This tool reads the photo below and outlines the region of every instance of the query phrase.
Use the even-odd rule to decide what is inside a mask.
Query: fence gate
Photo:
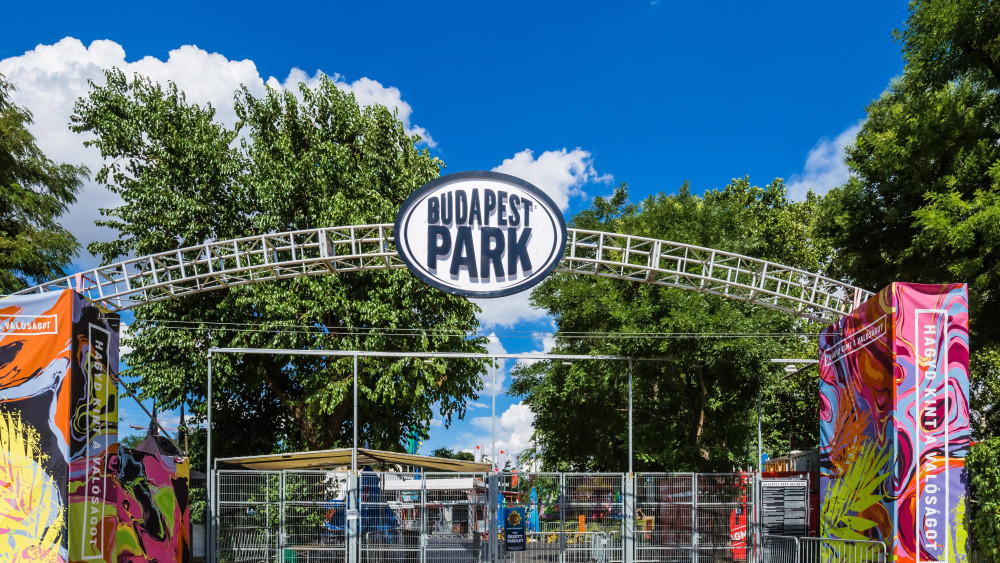
[[[215,475],[217,493],[213,507],[217,518],[216,551],[219,563],[410,563],[649,562],[752,562],[753,478],[748,474],[637,474],[631,477],[618,473],[505,473],[493,476],[487,474],[362,472],[353,480],[350,472],[318,471],[287,471],[279,472],[218,470]],[[525,538],[522,551],[509,550],[501,522],[513,508],[523,509]]]
[[[347,531],[347,516],[350,472],[304,471],[283,471],[282,476],[281,528],[283,532],[280,537],[281,560],[287,563],[341,563],[347,561],[348,538]]]
[[[214,538],[215,552],[220,563],[236,563],[266,561],[278,561],[280,544],[281,518],[281,473],[270,471],[220,470],[215,472],[216,501],[213,511],[218,523],[217,532]]]
[[[505,511],[517,507],[525,509],[526,531],[525,551],[507,551],[503,537],[499,538],[499,559],[513,563],[544,561],[564,562],[591,561],[600,563],[623,561],[625,480],[623,474],[580,473],[520,473],[500,475],[500,520],[504,518]]]
[[[653,561],[666,563],[711,561],[738,562],[752,560],[753,477],[749,474],[638,474],[634,479],[636,495],[635,539],[636,561]]]

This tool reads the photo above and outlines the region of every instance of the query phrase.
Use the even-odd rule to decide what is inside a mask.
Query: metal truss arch
[[[392,223],[299,230],[214,242],[131,259],[92,269],[18,292],[24,294],[73,289],[113,310],[125,310],[145,304],[236,285],[302,276],[405,267],[395,248]],[[698,291],[755,303],[807,319],[829,322],[850,311],[873,293],[818,274],[724,251],[668,241],[606,232],[569,229],[566,252],[555,272],[601,276]]]

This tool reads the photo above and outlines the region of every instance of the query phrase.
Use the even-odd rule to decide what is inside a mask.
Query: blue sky
[[[17,3],[4,8],[9,24],[0,40],[0,70],[20,88],[17,100],[35,113],[38,142],[54,159],[100,166],[99,158],[65,128],[74,98],[86,92],[86,79],[99,79],[102,67],[117,66],[178,82],[194,102],[213,101],[223,122],[234,119],[225,108],[237,84],[285,86],[326,73],[364,102],[394,106],[410,130],[424,135],[432,153],[445,161],[448,172],[497,169],[523,176],[551,194],[568,216],[625,181],[634,199],[662,191],[672,192],[687,179],[695,192],[722,187],[732,178],[749,175],[755,185],[784,177],[794,198],[809,188],[822,192],[843,181],[842,151],[865,115],[864,109],[903,69],[899,48],[890,33],[907,19],[907,2],[646,2],[458,2],[194,3],[143,4],[114,2],[97,5]],[[486,304],[482,324],[500,335],[493,348],[516,352],[544,349],[541,339],[515,336],[514,331],[553,330],[545,315],[528,309],[525,295]],[[435,425],[423,451],[442,446],[470,450],[476,442],[489,448],[489,408],[472,406],[468,419],[447,430]],[[84,243],[113,236],[91,226],[98,207],[114,205],[115,198],[98,186],[89,183],[66,222]],[[516,451],[530,435],[530,414],[514,397],[498,398],[500,444]],[[126,407],[124,427],[147,424],[139,410]],[[94,259],[83,255],[76,267],[93,267]],[[500,387],[510,384],[505,370]],[[488,394],[477,403],[489,405]]]

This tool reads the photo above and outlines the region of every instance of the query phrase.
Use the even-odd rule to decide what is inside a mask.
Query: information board
[[[761,513],[763,530],[765,535],[794,536],[800,537],[808,535],[809,513],[809,482],[805,480],[763,480],[761,484],[761,491],[762,509]]]

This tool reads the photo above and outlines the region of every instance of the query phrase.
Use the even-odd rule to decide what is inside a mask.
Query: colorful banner
[[[69,513],[68,517],[69,553],[71,562],[114,562],[114,533],[117,522],[117,500],[115,476],[109,465],[117,450],[118,412],[117,381],[119,320],[117,314],[105,314],[77,295],[74,301],[73,332],[73,353],[71,367],[72,393],[69,414],[70,420]]]
[[[962,561],[966,559],[964,461],[969,442],[968,377],[968,303],[965,285],[927,285],[894,283],[820,334],[820,428],[822,536],[849,540],[872,539],[887,541],[898,561]]]
[[[72,322],[74,294],[63,292],[0,299],[0,562],[28,560],[50,563],[63,563],[69,560],[66,530],[70,429],[71,388],[68,376],[73,355]]]
[[[187,563],[191,562],[190,537],[190,518],[188,500],[190,467],[187,459],[129,449],[121,447],[116,460],[118,480],[121,487],[118,498],[117,510],[119,523],[116,536],[117,563],[144,563],[148,561]]]
[[[893,284],[897,307],[894,335],[896,398],[894,423],[896,428],[896,472],[894,481],[897,506],[897,532],[894,545],[897,561],[966,561],[967,539],[965,526],[966,490],[964,483],[964,461],[970,444],[968,367],[969,363],[968,298],[965,285],[934,286],[906,284]]]

